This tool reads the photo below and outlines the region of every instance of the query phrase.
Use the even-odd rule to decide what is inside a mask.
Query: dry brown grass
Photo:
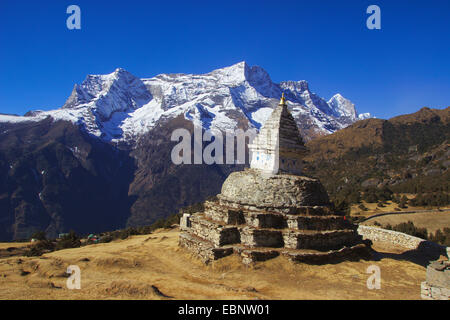
[[[134,237],[124,240],[59,251],[33,258],[17,257],[0,259],[0,299],[198,299],[420,299],[420,282],[425,280],[425,268],[410,261],[398,259],[401,250],[389,248],[389,252],[395,252],[387,258],[376,261],[347,262],[317,266],[302,264],[294,264],[282,257],[248,267],[242,265],[238,257],[233,255],[206,266],[177,245],[179,232],[174,229],[169,231],[160,230],[151,235]],[[81,290],[67,290],[65,273],[67,266],[75,264],[81,268],[82,276]],[[365,269],[373,263],[381,267],[382,286],[381,290],[367,290],[366,283],[368,276]],[[377,251],[384,251],[383,247],[378,247]]]
[[[444,227],[450,228],[450,211],[446,211],[442,212],[425,212],[409,214],[389,215],[374,218],[369,220],[362,223],[364,225],[373,225],[377,222],[383,226],[389,224],[393,226],[405,222],[412,221],[416,227],[426,228],[428,232],[436,232],[436,230],[446,228]]]
[[[360,204],[353,204],[350,209],[350,214],[353,216],[369,216],[386,212],[396,212],[396,208],[401,210],[397,212],[411,211],[415,211],[430,210],[430,208],[422,207],[416,207],[409,205],[405,208],[399,208],[397,203],[391,201],[387,201],[383,207],[378,207],[376,203],[368,203],[364,201],[360,202],[369,210],[365,211],[361,210],[359,207]],[[412,194],[400,194],[400,196],[405,195],[408,199],[412,199],[416,196]],[[442,209],[446,208],[450,208],[450,207],[441,207]]]

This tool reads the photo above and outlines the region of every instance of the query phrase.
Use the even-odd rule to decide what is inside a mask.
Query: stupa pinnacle
[[[281,173],[288,173],[300,175],[302,170],[301,164],[302,162],[302,156],[307,152],[295,121],[288,109],[286,100],[283,93],[282,97],[278,106],[273,112],[260,131],[258,135],[249,146],[252,155],[250,164],[250,168],[259,169],[266,173],[276,174]]]

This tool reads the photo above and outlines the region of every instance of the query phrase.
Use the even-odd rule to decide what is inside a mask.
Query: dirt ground
[[[412,221],[416,227],[426,228],[428,232],[432,232],[435,233],[437,229],[442,229],[446,227],[450,228],[450,211],[444,211],[442,212],[425,212],[408,214],[390,215],[383,216],[374,218],[362,223],[364,225],[373,225],[377,222],[384,226],[388,224],[393,226],[405,222]]]
[[[413,252],[405,252],[401,249],[374,244],[374,248],[377,252],[373,261],[345,262],[318,266],[303,264],[295,264],[282,257],[247,267],[242,265],[238,257],[233,255],[206,266],[177,245],[179,233],[178,229],[159,230],[150,235],[133,237],[106,244],[97,244],[75,249],[62,250],[39,257],[8,257],[0,259],[0,299],[215,299],[420,299],[420,283],[425,280],[425,267],[427,258]],[[79,265],[81,272],[81,290],[69,290],[66,285],[67,277],[65,270],[70,265]],[[381,272],[381,290],[368,290],[366,283],[370,275],[365,272],[371,264],[379,265]]]

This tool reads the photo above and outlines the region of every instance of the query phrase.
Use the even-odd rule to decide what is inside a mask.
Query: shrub
[[[113,239],[114,238],[110,235],[109,234],[105,235],[101,237],[100,238],[99,243],[108,243],[112,241]]]
[[[133,227],[131,227],[121,231],[120,233],[120,237],[121,239],[125,239],[129,237],[129,236],[138,235],[139,235],[139,232]]]
[[[436,192],[434,193],[418,194],[415,198],[410,200],[410,203],[415,206],[442,206],[450,204],[450,197],[448,194],[441,192]]]
[[[48,239],[46,237],[46,232],[44,231],[37,231],[39,232],[35,232],[31,237],[33,239],[40,240],[44,240]]]
[[[399,204],[399,208],[407,208],[408,198],[404,195],[403,195],[400,200],[398,206]]]
[[[450,228],[445,228],[442,230],[437,230],[434,235],[431,233],[430,232],[429,239],[431,241],[433,241],[440,244],[448,247],[449,245],[450,247]]]
[[[74,231],[70,231],[69,234],[66,235],[57,241],[56,246],[56,250],[66,249],[71,248],[76,248],[81,246],[81,243],[80,238]]]
[[[379,200],[378,199],[374,191],[371,190],[371,191],[365,193],[363,198],[366,202],[371,203],[375,203]]]
[[[361,204],[357,207],[361,210],[364,211],[368,211],[368,208],[363,204]]]
[[[392,198],[392,202],[395,203],[399,204],[401,200],[401,198],[399,196],[395,195],[393,195]]]
[[[408,234],[417,237],[425,239],[428,239],[428,233],[426,228],[419,228],[414,225],[413,222],[409,221],[405,223],[401,223],[393,227],[392,230]]]
[[[368,188],[366,189],[364,194],[363,199],[364,200],[369,203],[375,203],[379,201],[385,202],[386,201],[392,200],[392,198],[393,192],[386,186],[385,186],[380,189],[372,187],[373,188]]]
[[[336,201],[335,199],[334,206],[335,210],[339,212],[347,212],[348,208],[349,210],[349,205],[347,201],[344,199],[337,199]]]
[[[378,199],[384,202],[392,199],[392,196],[393,192],[387,187],[385,186],[381,189],[377,189],[376,193]]]
[[[41,240],[37,242],[37,243],[30,247],[30,249],[25,252],[24,255],[29,257],[34,256],[41,256],[42,254],[50,252],[55,250],[55,246],[54,242],[47,240]]]

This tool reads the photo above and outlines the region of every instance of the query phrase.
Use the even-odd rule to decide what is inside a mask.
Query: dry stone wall
[[[392,244],[413,250],[421,249],[430,250],[435,250],[438,254],[445,255],[449,258],[450,256],[450,248],[441,246],[435,243],[416,237],[399,232],[380,228],[360,225],[357,231],[364,239],[368,239],[372,241],[383,242]],[[450,300],[450,263],[447,261],[434,261],[427,267],[426,280],[421,283],[421,295],[422,299],[433,300]]]
[[[420,244],[426,240],[399,232],[384,229],[380,228],[367,226],[359,225],[357,231],[363,238],[368,239],[372,241],[383,242],[391,243],[402,247],[410,249],[414,249],[418,248]]]

